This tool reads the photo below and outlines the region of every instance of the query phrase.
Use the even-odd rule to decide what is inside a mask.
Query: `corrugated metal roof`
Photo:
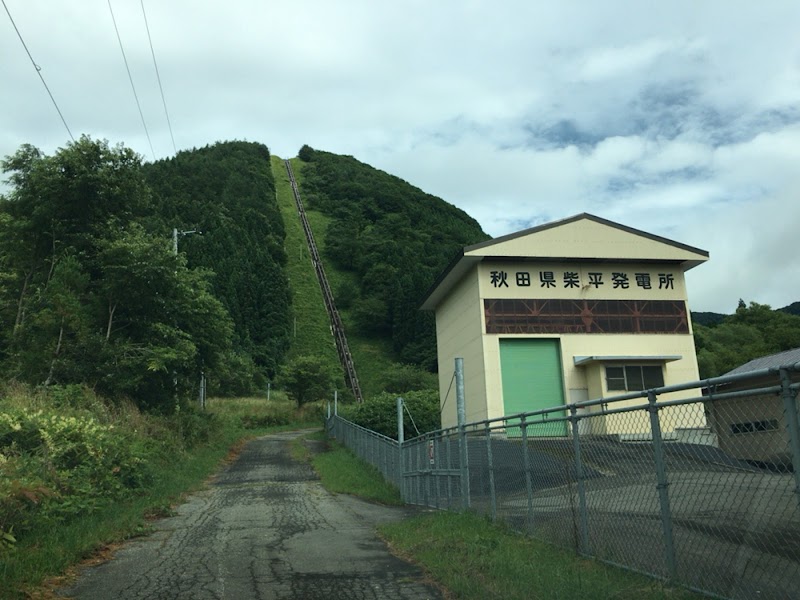
[[[800,362],[800,348],[796,348],[790,350],[758,358],[752,360],[728,372],[725,375],[744,373],[757,370],[783,366],[793,364]]]

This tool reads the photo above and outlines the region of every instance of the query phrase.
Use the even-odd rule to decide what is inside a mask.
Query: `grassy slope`
[[[286,233],[285,248],[287,255],[287,270],[292,293],[292,310],[296,325],[291,341],[291,346],[288,358],[306,355],[312,355],[321,357],[334,368],[341,371],[322,296],[310,258],[303,230],[297,212],[287,173],[282,159],[274,155],[270,158],[276,189],[277,200],[284,220]]]
[[[307,247],[282,159],[272,156],[272,166],[279,203],[286,225],[286,249],[289,259],[288,268],[293,294],[295,313],[303,315],[302,320],[307,321],[301,333],[301,318],[298,316],[298,333],[289,356],[312,353],[323,344],[317,340],[330,339],[329,322],[313,268],[309,260]],[[363,393],[367,397],[381,390],[382,374],[387,368],[393,365],[391,344],[388,340],[360,335],[353,326],[349,311],[339,308],[340,313]],[[334,294],[344,285],[357,286],[358,282],[351,274],[341,271],[330,261],[324,258],[325,237],[330,218],[317,211],[309,210],[306,205],[306,213],[318,248],[323,255],[325,271]],[[297,159],[290,160],[302,195],[304,163]],[[334,346],[332,346],[334,364],[338,364]]]

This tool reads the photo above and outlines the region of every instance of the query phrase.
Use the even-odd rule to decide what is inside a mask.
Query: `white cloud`
[[[293,156],[302,144],[355,156],[467,210],[493,235],[508,233],[513,227],[586,211],[711,251],[711,261],[690,273],[692,307],[705,310],[731,311],[739,297],[781,306],[800,299],[799,266],[785,250],[800,223],[797,167],[800,157],[800,3],[784,0],[761,4],[723,0],[639,4],[615,0],[548,3],[480,0],[406,1],[388,4],[357,0],[268,3],[245,0],[219,5],[176,0],[145,5],[178,148],[189,148],[232,138],[262,141],[280,156]],[[72,131],[123,142],[146,156],[150,154],[105,3],[7,2]],[[5,14],[0,20],[0,156],[8,155],[26,141],[50,153],[67,141],[67,134]],[[157,157],[173,153],[139,4],[115,1],[113,5]]]

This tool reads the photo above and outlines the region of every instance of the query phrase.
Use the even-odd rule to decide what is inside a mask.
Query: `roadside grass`
[[[151,476],[146,486],[119,500],[100,502],[94,508],[82,510],[72,518],[38,519],[35,505],[28,508],[26,532],[12,545],[0,548],[0,598],[53,598],[42,585],[44,581],[69,571],[69,567],[104,552],[118,543],[149,531],[148,519],[169,515],[186,494],[202,488],[209,477],[249,439],[270,432],[320,425],[322,421],[322,402],[298,408],[280,392],[271,394],[270,403],[264,398],[209,398],[206,418],[200,420],[208,424],[207,436],[190,444],[179,444],[180,437],[188,433],[174,426],[175,420],[142,414],[133,407],[108,404],[90,394],[82,396],[83,405],[78,409],[65,405],[48,407],[45,397],[13,390],[0,398],[0,411],[22,407],[67,415],[93,414],[100,422],[113,424],[116,431],[133,431],[154,448],[148,469]],[[6,457],[5,467],[16,459]],[[72,498],[64,496],[63,501],[69,502]],[[195,419],[189,415],[188,424]],[[0,478],[5,476],[0,468]]]
[[[364,463],[348,449],[335,441],[328,441],[328,451],[313,456],[311,460],[312,464],[319,475],[324,487],[331,492],[352,494],[371,501],[383,504],[397,506],[403,504],[398,489],[383,478],[380,472],[371,465]]]
[[[474,513],[442,513],[422,515],[403,522],[381,525],[378,530],[394,551],[420,565],[456,598],[467,600],[484,600],[488,598],[501,598],[505,600],[609,600],[688,600],[702,597],[687,590],[669,587],[661,582],[593,560],[579,558],[575,554],[519,534]]]
[[[187,493],[200,489],[205,481],[217,468],[239,436],[237,432],[227,431],[212,444],[175,459],[167,464],[159,465],[152,483],[145,495],[108,505],[97,511],[54,527],[48,523],[36,528],[11,551],[0,557],[0,598],[28,598],[35,594],[34,589],[47,578],[62,574],[70,567],[120,542],[149,532],[147,519],[170,515],[173,506]]]
[[[378,531],[395,553],[423,567],[432,579],[447,590],[449,598],[464,600],[484,600],[492,598],[507,600],[689,600],[703,597],[683,589],[669,587],[659,581],[592,560],[581,558],[572,553],[515,532],[482,516],[470,512],[452,513],[436,511],[422,514],[404,521],[381,525]],[[387,483],[376,469],[357,458],[351,451],[334,441],[329,441],[329,451],[313,457],[312,461],[326,489],[338,493],[348,493],[370,500],[387,504],[402,504],[397,489]]]

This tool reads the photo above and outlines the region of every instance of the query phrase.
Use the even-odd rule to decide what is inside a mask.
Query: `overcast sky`
[[[353,156],[465,209],[494,237],[584,211],[707,250],[711,261],[688,272],[691,309],[731,313],[740,298],[781,307],[800,299],[800,1],[648,1],[418,0],[322,0],[264,1],[145,0],[145,8],[177,150],[189,149],[222,140],[243,139],[262,142],[282,158],[294,157],[302,145]],[[133,148],[148,160],[174,154],[139,0],[112,0],[112,6],[152,144],[151,151],[127,75],[107,0],[3,0],[75,137],[83,133]],[[0,157],[11,154],[25,142],[51,154],[70,138],[4,9],[0,13]]]

